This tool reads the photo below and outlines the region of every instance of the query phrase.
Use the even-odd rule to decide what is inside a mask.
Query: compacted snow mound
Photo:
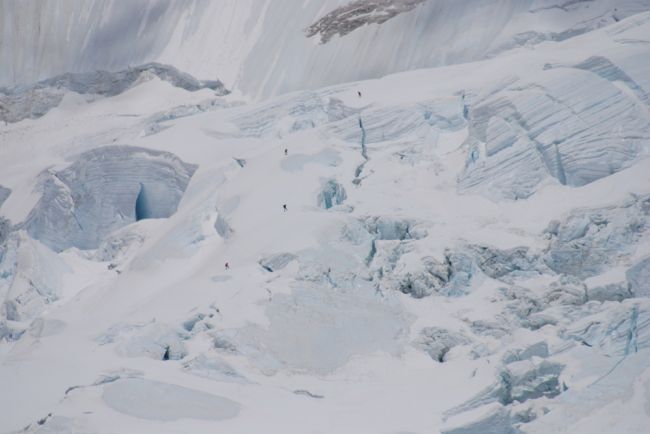
[[[105,236],[114,230],[141,219],[170,217],[174,212],[197,166],[181,162],[174,154],[126,146],[108,146],[83,153],[70,167],[58,172],[48,171],[42,175],[42,197],[26,219],[24,226],[32,237],[41,241],[55,251],[60,251],[73,246],[82,249],[96,248]]]

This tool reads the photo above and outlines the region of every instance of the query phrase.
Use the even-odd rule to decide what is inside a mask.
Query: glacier
[[[0,432],[52,433],[269,432],[298,433],[579,433],[646,432],[650,416],[646,403],[650,387],[650,182],[650,1],[483,0],[169,1],[7,1],[1,3],[0,86],[0,287]]]

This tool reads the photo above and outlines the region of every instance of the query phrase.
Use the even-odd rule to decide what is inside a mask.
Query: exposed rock
[[[369,24],[382,24],[397,15],[411,10],[426,0],[403,0],[399,1],[389,0],[357,0],[335,9],[327,14],[304,30],[308,38],[316,35],[320,35],[320,41],[324,44],[328,42],[333,36],[337,34],[342,37],[360,27]]]

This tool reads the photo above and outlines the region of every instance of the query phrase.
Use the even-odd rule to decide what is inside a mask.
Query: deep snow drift
[[[276,81],[242,80],[225,96],[220,88],[179,86],[156,74],[145,74],[119,91],[93,98],[63,85],[60,101],[45,114],[0,126],[0,432],[75,433],[279,432],[284,433],[645,433],[650,420],[650,98],[650,15],[643,1],[615,2],[601,2],[486,2],[510,23],[480,56],[488,59],[320,88],[316,86],[349,74],[291,80],[284,47],[276,49],[277,65],[264,73],[281,75],[288,86],[315,87],[251,103],[241,96],[250,83],[280,91]],[[456,24],[478,19],[478,2],[429,1],[404,3],[397,12],[385,1],[326,4],[321,10],[308,0],[292,13],[323,17],[346,28],[322,44],[305,36],[303,24],[296,32],[315,50],[338,50],[335,58],[357,49],[373,30],[379,43],[410,20],[429,26],[428,12],[459,14]],[[66,16],[100,32],[115,18],[109,14],[98,24],[94,10],[117,10],[112,3],[70,3],[63,7],[86,13]],[[174,2],[149,11],[141,26],[172,26],[170,11],[185,3]],[[156,58],[157,51],[138,44],[159,44],[143,36],[128,54]],[[44,64],[44,68],[89,69],[94,61]],[[267,7],[258,17],[267,24],[288,11]],[[487,29],[482,27],[448,48],[457,51]],[[240,1],[232,16],[233,29],[248,15],[234,13],[249,4]],[[191,11],[211,10],[213,3],[196,3]],[[366,12],[373,24],[357,25]]]

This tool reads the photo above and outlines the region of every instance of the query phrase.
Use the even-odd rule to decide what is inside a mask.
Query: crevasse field
[[[0,433],[181,433],[378,434],[649,433],[650,421],[650,0],[227,0],[217,1],[3,0],[0,4],[0,421]]]

